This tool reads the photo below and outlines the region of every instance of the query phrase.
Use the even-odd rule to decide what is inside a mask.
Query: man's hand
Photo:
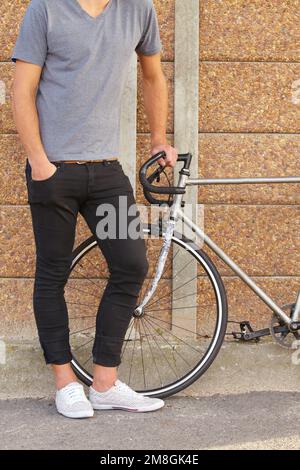
[[[31,175],[32,179],[38,181],[42,181],[50,178],[57,171],[57,167],[52,163],[48,160],[44,160],[43,163],[39,162],[35,164],[31,164],[32,172],[31,170]]]
[[[178,157],[178,153],[176,149],[170,145],[166,144],[158,144],[160,145],[156,145],[152,146],[151,153],[152,156],[162,151],[166,152],[166,157],[159,160],[158,161],[159,164],[164,167],[165,166],[174,167],[176,163]]]

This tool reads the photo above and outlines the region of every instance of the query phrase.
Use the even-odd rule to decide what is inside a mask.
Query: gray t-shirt
[[[162,50],[157,17],[152,0],[110,0],[101,14],[94,19],[80,5],[77,0],[32,0],[26,12],[12,56],[12,60],[20,59],[43,67],[41,78],[37,94],[37,103],[42,141],[50,161],[67,160],[80,160],[116,157],[123,157],[119,154],[121,101],[131,58],[135,51],[149,56]]]

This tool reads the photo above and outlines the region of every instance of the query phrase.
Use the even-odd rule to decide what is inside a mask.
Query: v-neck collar
[[[90,15],[80,4],[78,0],[73,0],[73,2],[85,17],[89,19],[91,21],[98,21],[104,17],[110,9],[112,5],[114,0],[110,0],[104,9],[104,10],[95,17]]]

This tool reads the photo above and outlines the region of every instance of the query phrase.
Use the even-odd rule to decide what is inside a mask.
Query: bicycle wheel
[[[119,378],[140,393],[156,397],[167,397],[179,392],[197,380],[212,364],[218,353],[224,338],[227,322],[227,305],[226,294],[223,283],[217,270],[207,254],[200,250],[192,243],[174,232],[171,246],[161,279],[153,296],[145,307],[142,316],[135,316],[134,312],[124,341],[122,353],[122,362],[118,370]],[[87,385],[92,384],[92,348],[94,337],[95,322],[98,304],[107,281],[108,272],[95,238],[91,237],[83,243],[74,251],[70,277],[65,289],[65,294],[69,315],[71,345],[73,357],[72,366],[78,378]],[[157,227],[145,226],[144,232],[150,269],[140,294],[141,300],[150,285],[155,271],[155,260],[157,261],[163,238]],[[180,312],[193,309],[195,319],[186,326],[184,317],[180,317]],[[176,274],[171,272],[176,257],[183,256],[184,263]],[[190,278],[186,275],[193,260],[197,260],[196,274]],[[190,292],[187,288],[188,284],[196,286],[196,292]],[[188,300],[196,298],[196,303],[190,305]],[[160,234],[153,240],[153,233]]]

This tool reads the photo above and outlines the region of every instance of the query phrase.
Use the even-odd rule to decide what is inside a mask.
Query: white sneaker
[[[160,399],[147,397],[134,391],[130,387],[118,380],[113,384],[115,385],[105,392],[98,392],[92,387],[90,387],[89,395],[90,403],[95,410],[101,410],[116,409],[134,412],[148,412],[158,410],[164,406],[164,401]]]
[[[94,416],[94,411],[91,405],[86,396],[82,385],[76,382],[72,382],[66,386],[56,392],[56,396],[55,401],[58,413],[59,413],[69,418],[86,418]]]

